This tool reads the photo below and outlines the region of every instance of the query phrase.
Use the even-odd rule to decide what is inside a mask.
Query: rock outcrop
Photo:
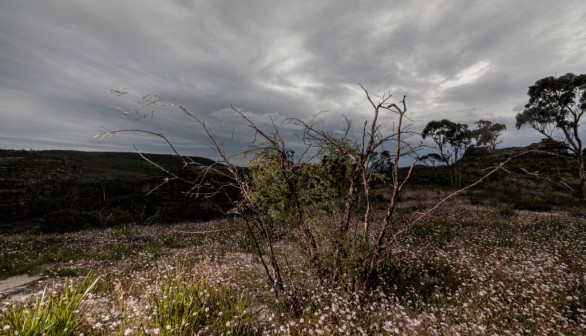
[[[490,151],[488,147],[471,147],[467,149],[461,160],[462,163],[467,163],[487,161],[499,162],[511,156],[526,153],[525,155],[533,158],[546,157],[550,157],[552,154],[563,157],[569,157],[568,148],[566,144],[546,138],[537,143],[534,143],[526,147],[515,147],[501,148]]]

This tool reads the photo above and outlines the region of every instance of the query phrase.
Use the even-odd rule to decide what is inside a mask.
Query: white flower
[[[129,335],[131,334],[133,330],[131,328],[127,328],[124,333],[125,336]]]
[[[160,333],[160,329],[158,328],[156,328],[152,330],[153,334],[158,335]]]
[[[227,321],[225,325],[227,326],[225,327],[230,327],[231,324],[230,321]]]

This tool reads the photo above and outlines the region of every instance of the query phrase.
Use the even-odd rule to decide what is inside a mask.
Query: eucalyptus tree
[[[474,123],[477,125],[477,129],[472,131],[472,135],[476,142],[476,146],[486,146],[491,151],[495,150],[498,144],[502,143],[502,139],[499,139],[504,131],[506,130],[506,125],[499,123],[494,123],[490,121],[482,119]]]
[[[430,138],[435,144],[439,152],[439,155],[444,163],[448,166],[451,166],[457,162],[464,153],[466,149],[470,144],[472,140],[472,131],[469,130],[467,124],[455,123],[447,119],[430,121],[423,130],[421,135],[423,139]]]
[[[580,133],[581,119],[586,109],[586,74],[578,75],[568,73],[559,77],[550,76],[538,80],[528,89],[529,100],[523,112],[516,115],[516,126],[518,130],[523,126],[528,125],[549,139],[563,142],[574,157],[578,171],[583,197],[586,198],[586,176],[584,164],[584,149]]]

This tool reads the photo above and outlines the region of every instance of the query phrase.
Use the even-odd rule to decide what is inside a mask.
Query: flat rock
[[[30,276],[26,274],[22,274],[24,275],[19,275],[8,278],[0,281],[0,299],[6,296],[8,296],[25,288],[30,284],[35,282],[42,278],[39,276]]]

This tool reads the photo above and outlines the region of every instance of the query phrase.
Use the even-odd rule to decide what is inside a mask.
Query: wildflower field
[[[278,235],[275,242],[276,253],[282,259],[289,292],[297,298],[297,309],[291,309],[281,297],[275,296],[242,222],[227,220],[159,226],[133,226],[59,234],[34,235],[24,234],[0,236],[0,279],[23,273],[42,275],[41,279],[25,288],[0,293],[0,335],[11,335],[300,335],[586,335],[586,213],[583,208],[539,212],[512,210],[505,206],[473,205],[464,198],[455,198],[414,226],[381,257],[378,287],[363,291],[352,290],[351,284],[345,283],[343,274],[336,279],[320,277],[308,266],[295,229]],[[426,207],[412,194],[411,201],[403,202],[399,211],[406,216]],[[327,217],[319,229],[328,230]]]

